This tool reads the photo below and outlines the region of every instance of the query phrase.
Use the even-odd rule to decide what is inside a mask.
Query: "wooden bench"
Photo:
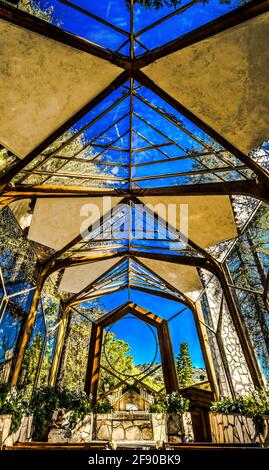
[[[212,450],[235,449],[258,449],[262,448],[261,444],[257,443],[221,443],[203,442],[183,443],[179,443],[167,442],[165,444],[165,448],[168,449],[182,450],[187,449]]]
[[[70,451],[79,450],[104,450],[108,444],[106,441],[102,442],[98,442],[82,443],[73,443],[66,442],[68,443],[58,442],[35,442],[15,443],[14,446],[3,446],[3,450],[12,451],[25,451],[31,450],[36,451],[43,450],[41,451],[48,450],[72,450]]]

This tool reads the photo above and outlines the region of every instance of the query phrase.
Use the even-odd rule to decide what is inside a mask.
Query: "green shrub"
[[[210,410],[217,413],[230,414],[237,413],[243,416],[248,416],[252,418],[257,434],[262,434],[264,429],[264,424],[263,415],[269,415],[269,388],[264,388],[259,390],[253,391],[250,395],[233,399],[229,397],[221,401],[215,402],[211,404]]]
[[[160,396],[154,399],[151,405],[150,410],[151,413],[173,413],[179,416],[183,416],[182,415],[189,410],[189,400],[185,398],[177,392],[173,392],[164,396]]]
[[[36,439],[44,436],[44,432],[48,431],[48,427],[51,421],[54,412],[60,409],[64,409],[71,412],[69,420],[69,424],[72,429],[78,421],[91,411],[90,403],[86,393],[78,390],[70,390],[58,387],[49,387],[45,386],[36,390],[34,394],[29,407],[35,418],[35,431],[34,435]]]
[[[98,401],[96,405],[94,406],[93,411],[94,413],[99,414],[104,414],[113,412],[113,407],[110,402],[108,398],[104,398],[104,399]]]
[[[68,422],[70,428],[74,428],[78,421],[91,412],[100,413],[109,413],[114,410],[108,398],[99,401],[92,410],[90,399],[85,392],[76,389],[72,390],[64,388],[44,386],[36,389],[30,401],[23,400],[23,391],[14,388],[10,389],[7,385],[0,385],[0,414],[11,414],[12,418],[11,433],[17,431],[21,423],[23,415],[28,414],[33,414],[35,421],[35,425],[34,438],[39,439],[46,439],[48,434],[54,412],[63,409],[69,413]]]

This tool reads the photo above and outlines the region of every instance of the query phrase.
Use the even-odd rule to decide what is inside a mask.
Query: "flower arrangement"
[[[182,415],[189,410],[189,400],[185,398],[177,392],[173,392],[164,396],[160,396],[153,399],[150,408],[150,413],[173,413],[179,416],[183,416]]]

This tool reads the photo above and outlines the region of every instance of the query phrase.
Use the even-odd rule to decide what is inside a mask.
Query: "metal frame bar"
[[[118,53],[110,51],[101,46],[95,44],[74,34],[67,32],[62,29],[34,16],[0,1],[0,18],[19,26],[44,36],[62,43],[110,62],[124,69],[131,69],[131,63],[130,59]]]

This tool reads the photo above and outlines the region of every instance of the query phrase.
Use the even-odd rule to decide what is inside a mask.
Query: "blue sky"
[[[194,367],[204,367],[204,363],[197,333],[191,310],[187,309],[173,320],[169,321],[169,325],[172,343],[175,357],[178,353],[180,342],[188,342],[190,352]],[[143,335],[140,330],[141,322],[136,322],[132,320],[132,324],[126,320],[118,323],[116,328],[110,330],[117,333],[117,337],[131,343],[134,356],[134,360],[136,364],[147,362],[151,360],[152,344],[151,336],[147,330],[143,326]],[[167,320],[185,307],[182,303],[170,300],[135,290],[130,289],[130,300],[158,315]],[[99,301],[106,311],[112,310],[128,300],[128,291],[124,290],[111,294],[102,297]],[[144,331],[147,331],[146,338],[144,335]]]
[[[73,0],[72,3],[113,24],[120,28],[123,32],[119,32],[74,9],[55,0],[41,0],[41,6],[53,6],[54,10],[54,23],[61,22],[61,27],[68,31],[81,36],[106,48],[113,50],[117,50],[124,42],[128,38],[125,33],[130,31],[130,13],[125,0],[93,0],[90,2],[87,0]],[[185,10],[184,12],[165,21],[151,30],[144,33],[138,36],[139,41],[148,49],[152,49],[189,32],[196,28],[213,20],[238,7],[243,0],[233,0],[228,4],[222,3],[218,0],[209,0],[207,3],[203,2],[198,2]],[[165,7],[159,10],[153,9],[148,10],[139,3],[135,3],[134,10],[134,32],[136,33],[140,31],[144,28],[174,11],[174,7]],[[135,53],[140,54],[145,52],[144,48],[137,44]],[[129,48],[125,46],[120,52],[125,54],[129,54]],[[182,0],[178,7],[188,4],[190,0]]]

